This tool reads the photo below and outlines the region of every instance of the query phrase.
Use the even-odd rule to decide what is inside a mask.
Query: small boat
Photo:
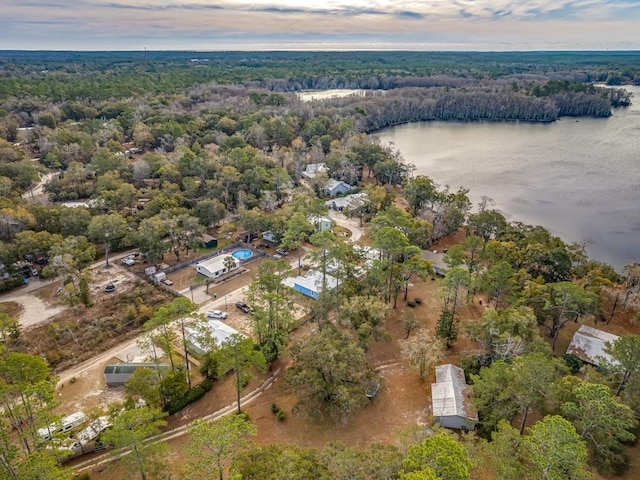
[[[366,396],[370,399],[372,399],[377,393],[380,387],[380,382],[377,382],[369,387],[366,391]]]

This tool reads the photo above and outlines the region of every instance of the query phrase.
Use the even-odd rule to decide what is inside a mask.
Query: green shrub
[[[183,409],[187,406],[203,397],[207,391],[211,390],[213,383],[209,380],[204,380],[200,385],[195,386],[183,396],[167,405],[166,410],[169,415],[172,415]]]
[[[566,354],[563,356],[563,360],[570,370],[571,374],[575,374],[583,367],[583,362],[577,355],[573,354]]]
[[[280,409],[279,409],[276,415],[277,419],[280,421],[284,421],[286,417],[286,415],[284,411]]]

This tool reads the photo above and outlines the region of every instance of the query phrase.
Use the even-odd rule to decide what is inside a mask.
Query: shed
[[[318,299],[323,290],[323,276],[322,272],[314,270],[309,270],[305,276],[300,276],[293,278],[293,281],[287,279],[286,284],[293,287],[297,291],[305,295],[315,299]],[[325,280],[327,290],[332,290],[336,288],[339,283],[337,279],[327,273]]]
[[[308,221],[313,224],[318,232],[329,230],[334,226],[334,220],[330,218],[325,216],[309,215],[307,218]]]
[[[279,238],[276,234],[271,231],[266,231],[262,233],[262,238],[266,241],[268,241],[272,243],[279,243],[280,239]]]
[[[207,234],[203,234],[202,236],[203,244],[204,242],[204,247],[208,249],[216,248],[218,244],[218,243],[217,239]]]
[[[186,338],[193,352],[199,355],[206,353],[209,350],[207,346],[213,343],[219,347],[226,340],[235,334],[244,335],[218,319],[209,319],[205,322],[198,322],[197,326],[191,325],[186,328],[187,334]]]
[[[125,384],[126,382],[138,368],[147,368],[152,370],[163,369],[167,369],[168,365],[164,364],[146,363],[121,363],[119,364],[110,364],[105,367],[104,372],[105,380],[108,386],[120,386]]]
[[[221,254],[210,259],[196,263],[195,267],[197,272],[209,278],[217,278],[239,267],[239,262],[236,258],[229,254]]]
[[[450,364],[436,366],[436,383],[431,384],[432,396],[432,406],[433,414],[437,422],[444,427],[448,428],[464,430],[473,430],[478,420],[477,414],[472,407],[470,401],[471,389],[466,383],[463,369],[457,366]]]
[[[346,182],[333,179],[329,179],[325,186],[323,188],[324,192],[328,195],[332,197],[345,193],[353,189],[353,187]]]
[[[566,353],[573,354],[577,356],[586,363],[593,365],[597,367],[605,360],[610,363],[614,364],[616,363],[611,356],[605,353],[604,350],[608,343],[613,343],[620,337],[586,325],[581,325],[574,334],[568,347]]]

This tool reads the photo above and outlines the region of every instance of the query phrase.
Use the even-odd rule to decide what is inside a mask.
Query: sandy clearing
[[[17,320],[24,327],[28,327],[39,323],[44,322],[58,314],[68,307],[51,305],[45,302],[33,294],[24,294],[12,298],[12,301],[19,303],[23,306],[24,310]]]

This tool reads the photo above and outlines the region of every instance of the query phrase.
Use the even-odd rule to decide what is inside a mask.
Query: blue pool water
[[[249,258],[253,256],[253,252],[251,250],[245,249],[239,249],[234,251],[233,251],[231,255],[237,259],[240,260],[244,260]]]

